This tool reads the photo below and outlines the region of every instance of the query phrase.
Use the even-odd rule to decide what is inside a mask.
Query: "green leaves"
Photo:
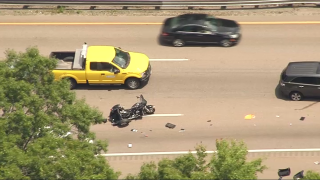
[[[312,171],[307,171],[303,178],[301,179],[306,180],[319,180],[320,178],[320,174],[318,172]]]
[[[37,48],[33,47],[28,49],[23,53],[18,53],[12,50],[7,50],[5,61],[0,62],[0,110],[0,179],[7,179],[108,179],[116,179],[120,174],[112,170],[104,158],[97,155],[102,151],[107,152],[107,141],[95,141],[95,137],[94,133],[90,132],[90,125],[95,124],[102,123],[103,120],[102,113],[86,104],[84,99],[80,100],[76,100],[75,94],[69,90],[69,86],[67,81],[55,81],[52,71],[56,66],[58,60],[48,58],[40,55]]]
[[[196,146],[196,156],[190,153],[176,158],[172,160],[168,159],[164,159],[159,162],[158,166],[153,162],[144,164],[140,169],[140,173],[135,176],[131,175],[127,176],[127,179],[155,179],[159,180],[166,179],[214,179],[218,180],[229,179],[257,179],[256,173],[261,172],[267,168],[262,165],[262,159],[258,159],[247,163],[246,157],[247,155],[247,149],[244,143],[233,140],[231,142],[224,140],[220,140],[216,141],[217,153],[214,153],[209,162],[207,162],[208,158],[205,147],[201,145]]]

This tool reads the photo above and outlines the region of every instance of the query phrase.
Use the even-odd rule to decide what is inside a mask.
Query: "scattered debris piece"
[[[212,124],[209,125],[212,126]]]
[[[173,129],[177,126],[171,123],[168,123],[164,126],[171,129]]]
[[[305,117],[301,117],[300,120],[303,121],[305,120]]]
[[[206,121],[209,122],[211,122],[211,120]]]
[[[288,124],[291,126],[292,126],[292,123]]]
[[[132,144],[128,144],[128,148],[132,148]]]
[[[152,131],[151,129],[150,131]]]
[[[137,132],[139,131],[135,129],[131,129],[132,132]]]
[[[314,164],[319,165],[320,163],[319,161],[315,161],[317,162],[314,162]]]
[[[251,114],[249,114],[245,116],[245,120],[250,120],[255,118],[255,115]]]
[[[281,116],[277,115],[275,116],[278,118]]]
[[[182,129],[178,132],[184,132],[185,130],[186,129]]]

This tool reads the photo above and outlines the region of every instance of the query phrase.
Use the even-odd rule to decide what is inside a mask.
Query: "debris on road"
[[[300,120],[303,121],[305,120],[305,117],[301,117]]]
[[[206,121],[209,122],[211,122],[211,120]]]
[[[320,163],[319,161],[315,161],[317,162],[314,162],[314,164],[319,165]]]
[[[128,144],[128,148],[132,148],[132,144]]]
[[[288,124],[291,126],[292,126],[292,123]]]
[[[168,123],[164,126],[170,129],[173,129],[177,126],[171,123]]]
[[[137,132],[139,131],[135,129],[131,129],[132,132]]]
[[[255,118],[255,115],[251,114],[249,114],[245,116],[245,120],[250,120]]]
[[[144,137],[148,137],[148,135],[143,132],[140,133],[143,134]]]
[[[278,118],[281,116],[277,115],[275,116]]]
[[[186,129],[182,129],[178,132],[184,132],[185,130]]]

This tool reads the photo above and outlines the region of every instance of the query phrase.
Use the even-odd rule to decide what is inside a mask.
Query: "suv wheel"
[[[230,40],[225,39],[221,41],[220,44],[220,45],[224,47],[228,47],[232,46],[232,42],[228,41]]]
[[[173,42],[173,46],[176,47],[181,47],[185,45],[183,44],[185,44],[183,40],[179,39],[175,39]]]
[[[302,93],[298,92],[293,92],[291,93],[290,94],[290,99],[294,101],[300,101],[304,98],[303,97]]]

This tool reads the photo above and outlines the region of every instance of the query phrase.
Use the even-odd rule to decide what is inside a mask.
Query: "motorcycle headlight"
[[[232,34],[234,35],[229,35],[230,38],[238,38],[240,36],[237,34]]]

